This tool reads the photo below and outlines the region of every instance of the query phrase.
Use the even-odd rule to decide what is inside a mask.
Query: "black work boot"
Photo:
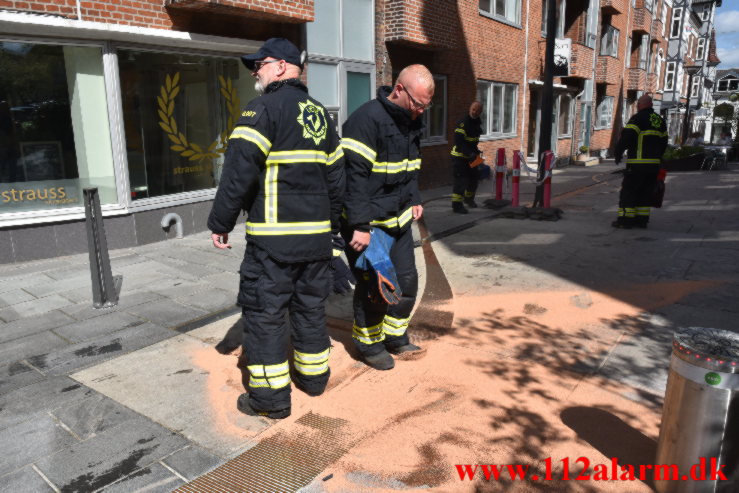
[[[394,360],[390,354],[385,350],[377,354],[373,355],[362,355],[362,360],[369,366],[377,370],[389,370],[394,368],[395,364]]]
[[[406,344],[395,348],[388,348],[389,352],[396,355],[403,353],[420,351],[421,349],[420,347],[411,343]]]
[[[624,221],[620,218],[611,223],[612,227],[620,229],[632,229],[633,227],[632,223]]]
[[[462,202],[452,202],[452,208],[454,213],[466,214],[469,212],[468,211],[465,207]]]
[[[250,416],[264,416],[273,419],[283,419],[289,417],[291,413],[290,407],[280,410],[260,410],[253,407],[249,401],[249,393],[242,393],[237,400],[237,409],[241,412]]]
[[[464,199],[464,203],[467,207],[472,208],[477,208],[478,206],[474,199],[474,198],[469,197],[471,198],[466,198]]]

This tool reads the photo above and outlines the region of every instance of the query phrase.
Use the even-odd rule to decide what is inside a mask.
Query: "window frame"
[[[674,91],[676,86],[677,72],[677,63],[673,61],[667,61],[665,64],[665,74],[664,87],[666,91]],[[672,76],[671,81],[668,77]]]
[[[596,125],[593,127],[598,130],[608,129],[612,128],[613,124],[613,116],[614,96],[603,95],[597,105],[596,110]],[[603,120],[604,103],[609,102],[608,107],[608,115],[609,113],[608,123],[605,125],[601,125],[601,121]]]
[[[518,108],[519,88],[518,84],[477,79],[476,82],[476,92],[480,85],[485,85],[487,94],[487,107],[484,113],[488,119],[483,123],[488,133],[483,133],[480,138],[481,141],[486,140],[495,140],[512,138],[517,136]],[[492,96],[494,87],[501,87],[501,106],[498,113],[501,128],[501,132],[492,132],[492,116],[493,98]],[[503,132],[505,104],[506,95],[509,89],[513,89],[514,93],[512,109],[512,132]]]
[[[690,95],[688,96],[692,99],[693,98],[697,98],[699,94],[699,87],[701,79],[701,77],[699,76],[694,76],[692,82],[692,86],[690,90]]]
[[[620,30],[609,24],[606,24],[601,30],[601,45],[599,55],[605,56],[618,57],[618,44],[620,40]],[[610,44],[610,50],[606,53],[604,53],[604,48],[608,47]]]
[[[670,26],[670,38],[678,38],[680,35],[680,31],[682,26],[683,8],[681,7],[673,8],[671,21]]]
[[[448,119],[448,78],[446,75],[438,74],[432,74],[436,85],[435,92],[438,91],[438,81],[443,80],[444,82],[443,107],[444,109],[440,135],[430,135],[430,127],[427,123],[429,116],[428,112],[424,111],[423,115],[425,127],[424,132],[421,138],[421,147],[426,146],[446,144],[448,143],[447,137]]]
[[[557,98],[557,105],[558,109],[557,114],[557,129],[558,139],[563,139],[572,138],[574,122],[575,99],[571,93],[565,92],[559,94]],[[569,98],[568,110],[567,129],[565,133],[560,133],[560,119],[563,105],[562,104],[563,97]]]
[[[703,60],[705,54],[705,50],[706,38],[702,37],[700,37],[697,42],[696,49],[695,60],[698,61]]]
[[[482,0],[478,0],[478,10],[479,14],[502,23],[510,25],[514,27],[521,28],[521,20],[522,0],[511,0],[516,2],[514,19],[509,19],[506,14],[501,15],[496,12],[496,0],[489,0],[490,10],[484,10],[481,4]],[[504,0],[506,10],[510,0]]]

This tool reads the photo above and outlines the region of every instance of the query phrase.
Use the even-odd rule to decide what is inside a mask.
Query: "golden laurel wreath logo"
[[[180,73],[176,72],[172,78],[168,73],[165,78],[165,83],[161,88],[161,93],[157,98],[158,106],[159,124],[173,144],[169,148],[192,161],[201,161],[216,158],[225,153],[227,140],[239,116],[240,100],[231,79],[226,79],[219,75],[220,91],[226,101],[229,116],[228,116],[226,128],[206,149],[196,143],[187,140],[186,136],[178,130],[178,126],[174,117],[175,99],[180,91]]]

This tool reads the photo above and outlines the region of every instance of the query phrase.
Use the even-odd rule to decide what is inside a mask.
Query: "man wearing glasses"
[[[240,271],[241,276],[238,303],[242,307],[245,325],[244,349],[249,373],[248,391],[238,398],[237,407],[244,413],[279,419],[289,416],[291,408],[291,382],[287,348],[289,334],[286,313],[290,316],[296,386],[310,395],[319,395],[325,390],[330,374],[328,365],[330,342],[326,329],[325,302],[329,294],[332,269],[341,258],[333,256],[333,232],[338,237],[344,181],[344,161],[339,139],[326,109],[308,94],[307,89],[299,80],[304,60],[297,48],[285,38],[271,38],[255,54],[243,56],[242,61],[256,79],[256,88],[264,94],[247,104],[229,139],[222,176],[208,221],[214,247],[229,248],[228,238],[242,209],[248,212],[246,224],[247,247]]]
[[[410,315],[417,293],[417,275],[414,256],[411,222],[421,218],[423,211],[418,185],[418,177],[421,163],[420,142],[423,125],[420,116],[430,107],[434,93],[434,80],[428,69],[422,65],[411,65],[401,71],[394,86],[383,86],[378,89],[377,98],[366,103],[355,111],[344,124],[342,143],[346,163],[347,191],[344,203],[345,217],[342,223],[342,234],[349,245],[347,255],[351,266],[370,242],[372,228],[379,228],[391,236],[394,241],[390,254],[390,259],[395,269],[402,296],[397,304],[390,305],[370,299],[372,291],[369,281],[358,272],[353,304],[354,308],[353,339],[365,364],[379,370],[388,370],[394,367],[394,360],[390,353],[399,354],[420,351],[419,347],[410,343],[407,331]]]

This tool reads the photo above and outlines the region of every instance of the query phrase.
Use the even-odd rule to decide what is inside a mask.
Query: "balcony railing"
[[[616,85],[621,82],[622,74],[622,61],[611,56],[600,55],[598,58],[596,72],[596,83],[603,83],[611,85]]]
[[[572,51],[570,67],[570,76],[573,77],[588,79],[592,77],[594,50],[582,44],[573,42],[572,45]]]
[[[459,41],[461,29],[459,20],[453,10],[448,8],[445,2],[419,2],[412,0],[393,0],[386,3],[386,18],[388,19],[385,40],[387,42],[394,42],[418,45],[419,47],[430,48],[450,49],[456,47]]]
[[[647,91],[647,75],[646,70],[641,68],[635,67],[628,68],[626,86],[627,90],[642,91]]]

